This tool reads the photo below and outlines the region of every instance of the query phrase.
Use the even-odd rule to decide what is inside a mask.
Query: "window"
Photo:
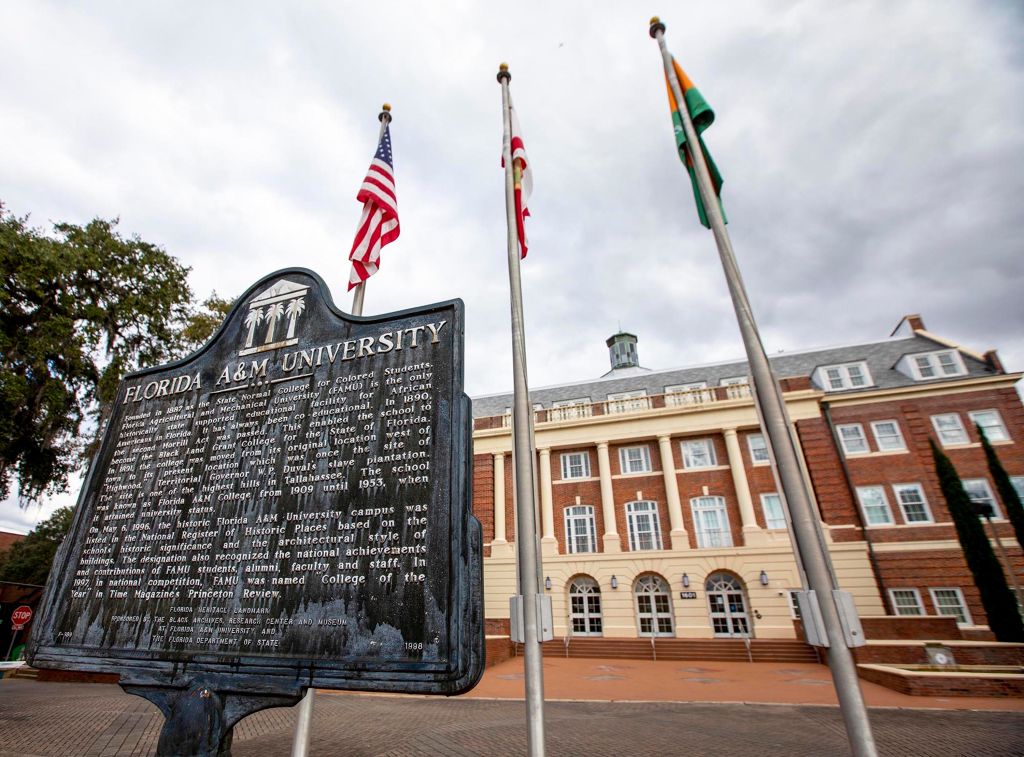
[[[700,439],[681,442],[685,469],[712,467],[718,465],[713,442],[711,439]]]
[[[640,636],[670,636],[674,634],[669,585],[661,576],[647,575],[640,578],[636,583],[634,592]]]
[[[714,401],[714,391],[708,390],[706,381],[701,381],[678,385],[665,387],[666,405],[672,407],[703,404]]]
[[[917,616],[924,615],[923,607],[919,591],[915,588],[906,588],[902,589],[891,589],[889,593],[891,598],[893,607],[896,615],[903,616]]]
[[[1010,481],[1018,496],[1022,500],[1024,500],[1024,476],[1011,476]]]
[[[864,431],[861,424],[843,424],[835,426],[843,449],[846,454],[862,454],[870,452]]]
[[[941,445],[967,444],[969,440],[958,414],[954,413],[936,415],[931,417],[933,425],[940,439]]]
[[[648,409],[650,405],[646,394],[646,390],[612,393],[608,395],[608,400],[606,405],[608,413],[622,413]]]
[[[571,420],[581,418],[591,417],[592,413],[592,407],[589,398],[580,398],[578,399],[564,400],[552,402],[551,409],[548,415],[549,421],[556,421]]]
[[[623,447],[619,449],[620,470],[623,474],[642,473],[652,471],[651,461],[648,446],[643,446]]]
[[[579,505],[565,508],[564,514],[566,537],[566,547],[568,553],[590,553],[596,551],[596,536],[594,508],[588,505]]]
[[[729,386],[744,385],[748,384],[748,380],[746,376],[737,376],[733,377],[729,377],[720,379],[719,384],[721,386]]]
[[[602,633],[601,595],[599,586],[594,579],[587,577],[579,577],[572,581],[569,589],[571,626],[573,635],[598,636]]]
[[[923,380],[942,377],[963,375],[967,372],[958,352],[954,349],[941,351],[911,355],[912,360],[911,364],[914,375],[918,380]]]
[[[576,452],[574,453],[563,453],[561,456],[561,463],[562,479],[568,479],[586,478],[590,477],[590,465],[589,454],[585,452]]]
[[[815,372],[815,382],[827,391],[834,391],[867,387],[873,384],[866,362],[857,362],[819,367]]]
[[[787,526],[780,496],[776,493],[766,493],[761,495],[761,501],[767,529],[785,529]]]
[[[893,484],[893,490],[903,515],[904,521],[909,524],[914,523],[931,523],[932,519],[922,488],[919,484]]]
[[[885,525],[893,525],[893,519],[883,486],[856,487],[857,493],[866,524],[870,526]]]
[[[656,503],[652,501],[639,501],[627,503],[626,508],[631,551],[654,550],[661,550],[662,546],[659,517]]]
[[[956,587],[945,587],[943,588],[933,588],[929,589],[934,606],[938,615],[946,615],[955,617],[958,624],[971,624],[971,617],[967,608],[961,589]]]
[[[1002,517],[987,480],[983,478],[978,479],[962,479],[962,484],[972,503],[982,506],[987,506],[991,508],[993,518],[998,519]]]
[[[750,452],[751,459],[754,464],[770,462],[770,457],[766,442],[763,434],[757,433],[752,433],[747,436],[748,447]]]
[[[972,423],[980,427],[983,431],[989,442],[1002,441],[1009,441],[1010,439],[1005,426],[1002,421],[999,413],[995,410],[983,410],[981,411],[970,411],[968,415]]]
[[[873,421],[871,425],[877,448],[881,451],[886,451],[905,450],[906,446],[898,422],[894,420],[885,420],[881,421]]]
[[[691,499],[691,506],[695,527],[698,547],[705,548],[731,547],[733,545],[724,498],[717,496],[705,496]]]
[[[801,615],[797,595],[803,589],[791,589],[787,590],[789,601],[791,617],[795,619],[800,619]]]

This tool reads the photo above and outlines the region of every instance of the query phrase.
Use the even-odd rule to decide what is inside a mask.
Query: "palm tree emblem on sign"
[[[286,313],[290,319],[286,339],[293,339],[295,335],[296,322],[298,318],[305,310],[305,303],[304,298],[297,298],[289,301],[286,307]]]
[[[252,348],[255,335],[256,328],[263,319],[263,309],[258,307],[256,308],[251,308],[245,319],[245,324],[248,328],[246,344],[246,348]]]
[[[273,343],[273,339],[278,321],[284,312],[284,305],[279,302],[273,304],[268,308],[265,320],[269,323],[265,343],[269,344]]]
[[[281,279],[264,291],[256,295],[249,303],[244,322],[246,330],[246,338],[243,348],[238,352],[241,356],[297,344],[299,340],[296,335],[300,318],[306,309],[305,298],[310,286],[285,279]],[[266,330],[262,344],[254,344],[257,340],[256,330],[265,324]],[[283,337],[278,334],[278,326],[286,317],[288,321],[286,333]]]

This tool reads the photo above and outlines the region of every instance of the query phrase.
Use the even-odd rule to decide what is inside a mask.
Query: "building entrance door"
[[[599,586],[595,580],[587,577],[581,577],[574,580],[570,586],[569,592],[572,635],[579,636],[602,636],[601,598]]]
[[[746,637],[751,635],[747,605],[742,584],[736,577],[725,573],[711,574],[706,583],[706,589],[713,632],[716,637]]]

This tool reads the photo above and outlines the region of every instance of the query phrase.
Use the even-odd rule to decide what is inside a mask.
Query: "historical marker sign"
[[[199,677],[216,689],[295,694],[303,686],[456,694],[477,682],[484,665],[480,526],[471,515],[471,412],[463,387],[463,314],[461,301],[454,301],[377,317],[353,318],[334,309],[323,281],[309,270],[288,269],[264,278],[242,297],[209,345],[183,361],[130,375],[122,383],[102,446],[83,488],[72,531],[59,552],[28,653],[33,666],[121,673],[122,682],[183,686]]]

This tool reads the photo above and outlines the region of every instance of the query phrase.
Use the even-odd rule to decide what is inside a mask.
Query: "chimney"
[[[914,332],[926,330],[922,317],[918,314],[908,314],[903,317],[891,333],[889,337],[896,336],[903,328],[905,324],[912,335]]]
[[[984,358],[985,362],[995,373],[1004,374],[1005,370],[995,348],[984,353]]]
[[[637,339],[635,335],[620,331],[607,339],[606,343],[609,349],[609,355],[612,370],[639,366],[637,347]]]

